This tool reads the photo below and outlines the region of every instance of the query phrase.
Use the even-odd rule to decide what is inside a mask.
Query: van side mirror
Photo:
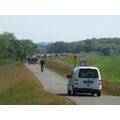
[[[69,75],[67,75],[67,78],[71,78],[71,76]]]

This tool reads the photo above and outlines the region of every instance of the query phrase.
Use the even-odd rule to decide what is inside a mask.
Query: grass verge
[[[19,63],[17,64],[9,65],[1,68],[0,71],[0,104],[3,105],[69,105],[73,103],[67,99],[64,98],[64,97],[51,94],[48,93],[44,91],[40,83],[32,73],[25,67],[23,63]]]

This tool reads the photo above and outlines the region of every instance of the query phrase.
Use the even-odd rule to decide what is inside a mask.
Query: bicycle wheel
[[[41,72],[43,72],[43,67],[41,67]]]

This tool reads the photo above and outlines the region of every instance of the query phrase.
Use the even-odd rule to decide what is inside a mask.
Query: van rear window
[[[80,69],[79,74],[79,78],[98,78],[98,71],[95,69]]]

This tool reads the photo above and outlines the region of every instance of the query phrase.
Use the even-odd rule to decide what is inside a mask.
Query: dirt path
[[[44,73],[41,73],[40,70],[40,66],[38,65],[29,65],[27,64],[26,66],[40,81],[43,86],[44,89],[48,92],[54,94],[61,95],[73,101],[75,104],[80,105],[120,105],[120,97],[108,96],[104,96],[98,97],[94,96],[94,97],[89,95],[83,94],[85,95],[79,94],[76,96],[68,96],[67,93],[67,85],[68,81],[62,77],[57,74],[46,69],[45,69]]]

